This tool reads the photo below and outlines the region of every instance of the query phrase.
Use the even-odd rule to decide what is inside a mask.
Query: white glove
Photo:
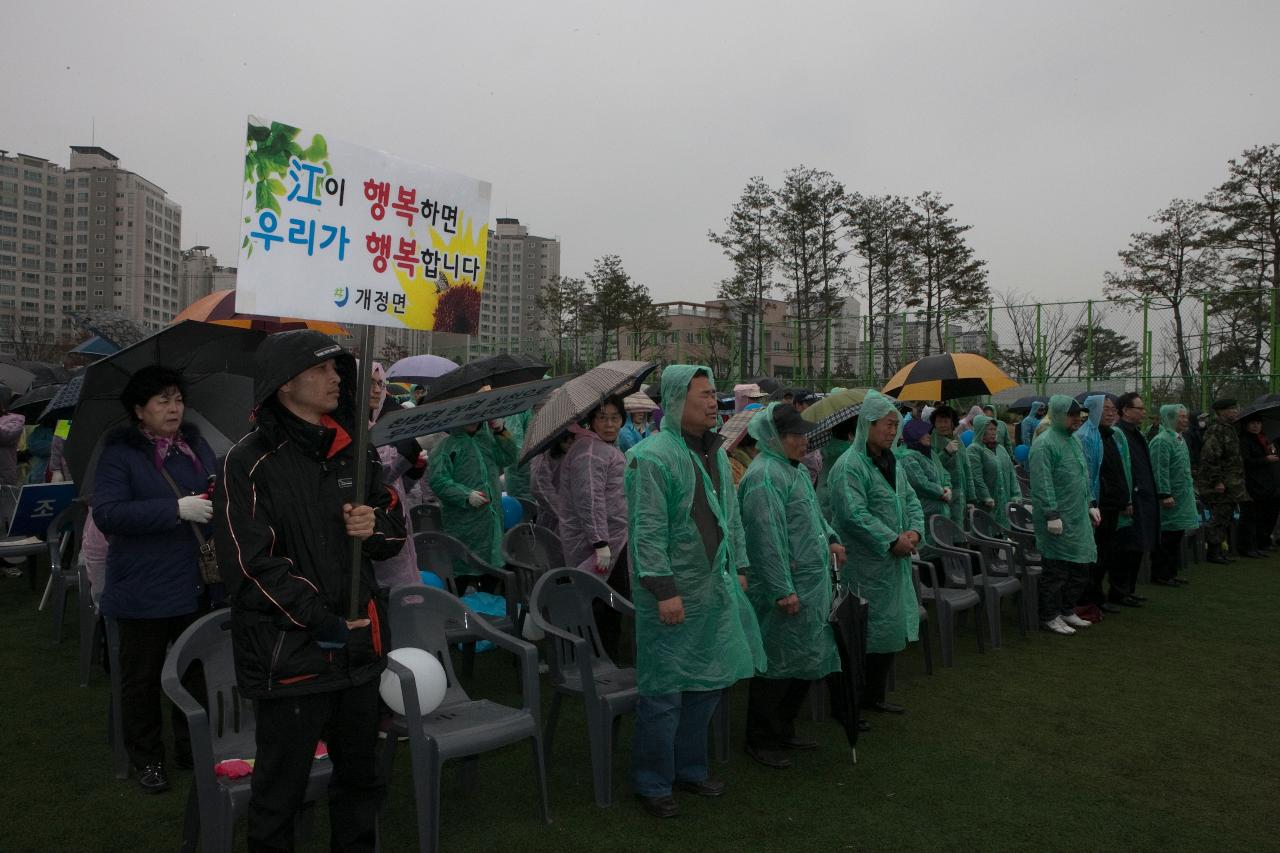
[[[945,449],[947,453],[951,454],[955,454],[958,450],[960,445],[956,440],[953,439],[945,445]]]
[[[468,504],[474,508],[479,508],[484,506],[489,503],[488,499],[483,493],[478,490],[474,490],[468,495],[467,500]]]
[[[612,559],[612,555],[610,547],[607,544],[596,549],[596,573],[603,575],[607,575],[610,571]]]
[[[945,502],[950,503],[952,496],[952,489],[948,487],[943,489],[941,499]]]
[[[1099,509],[1095,507],[1091,507],[1089,510],[1089,515],[1094,526],[1099,526],[1101,519],[1101,514]]]
[[[1048,533],[1052,535],[1061,535],[1063,531],[1063,523],[1061,519],[1054,519],[1049,521],[1048,521],[1046,525]]]
[[[213,506],[210,500],[201,495],[194,495],[181,498],[177,501],[179,518],[185,521],[203,524],[209,522],[213,513]]]
[[[994,507],[995,503],[994,499],[987,498],[984,502],[985,506],[989,509]]]

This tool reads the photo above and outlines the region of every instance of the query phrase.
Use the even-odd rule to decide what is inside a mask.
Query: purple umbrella
[[[429,381],[457,368],[457,364],[449,359],[433,355],[425,354],[406,357],[398,361],[390,367],[386,377],[388,381],[396,381],[409,384],[426,385]]]

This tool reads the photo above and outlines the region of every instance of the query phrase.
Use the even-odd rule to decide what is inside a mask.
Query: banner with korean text
[[[238,312],[471,334],[477,331],[486,260],[491,184],[455,173],[417,164],[383,152],[335,140],[313,130],[250,118],[247,131],[242,208],[242,238],[237,272],[236,308]]]

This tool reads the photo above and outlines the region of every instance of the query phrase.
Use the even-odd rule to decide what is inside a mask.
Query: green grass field
[[[910,708],[904,718],[874,718],[853,766],[836,724],[804,722],[802,730],[824,744],[818,752],[798,755],[791,771],[768,771],[743,756],[737,738],[729,762],[712,768],[729,783],[729,793],[717,802],[682,796],[680,818],[662,822],[647,817],[630,797],[626,776],[629,724],[616,754],[614,807],[602,811],[593,804],[585,729],[578,706],[568,702],[548,765],[553,824],[538,822],[527,744],[482,758],[477,788],[464,792],[457,767],[445,767],[441,848],[447,851],[761,850],[1200,851],[1280,849],[1276,815],[1280,792],[1280,672],[1277,668],[1280,559],[1190,568],[1191,586],[1181,589],[1147,588],[1149,606],[1113,617],[1070,639],[1040,633],[1023,639],[1006,608],[1005,648],[978,655],[971,621],[961,628],[955,668],[926,676],[917,648],[900,657],[895,700]],[[48,615],[35,612],[36,597],[22,579],[0,581],[0,638],[6,687],[0,700],[0,755],[6,757],[0,851],[127,851],[176,849],[191,774],[173,770],[174,791],[152,798],[113,778],[105,737],[106,677],[97,669],[90,688],[77,687],[74,621],[60,646],[51,644]],[[417,849],[408,749],[400,753],[382,824],[385,851]],[[472,692],[509,700],[514,680],[505,658],[482,654]],[[327,823],[321,808],[315,834],[302,849],[327,850]],[[746,689],[734,690],[734,721],[740,733]]]

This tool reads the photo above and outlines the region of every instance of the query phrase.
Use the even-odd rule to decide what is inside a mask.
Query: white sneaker
[[[1086,628],[1091,627],[1092,623],[1073,613],[1060,618],[1065,624],[1077,628]]]
[[[1041,624],[1045,629],[1058,634],[1066,636],[1072,635],[1076,632],[1074,628],[1069,627],[1060,616]]]

